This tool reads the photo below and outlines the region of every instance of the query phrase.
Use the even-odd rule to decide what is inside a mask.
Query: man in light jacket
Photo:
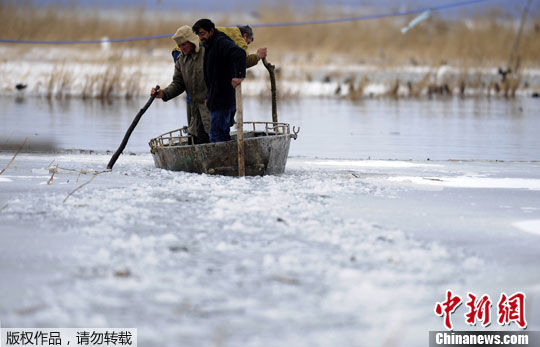
[[[178,29],[172,38],[177,44],[181,51],[179,56],[175,64],[175,69],[172,82],[165,88],[158,91],[155,98],[162,98],[165,102],[179,95],[185,91],[189,94],[188,131],[193,137],[195,144],[208,143],[210,139],[208,135],[211,127],[210,120],[210,112],[205,103],[206,97],[206,85],[204,79],[204,62],[205,48],[201,46],[198,38],[189,26],[185,25]],[[156,92],[152,88],[151,93]]]

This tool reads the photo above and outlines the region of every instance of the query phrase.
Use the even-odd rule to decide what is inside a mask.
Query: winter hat
[[[197,35],[193,32],[191,27],[185,25],[180,27],[172,37],[172,38],[177,44],[179,46],[184,43],[189,41],[195,45],[195,50],[198,51],[199,49],[199,39]]]

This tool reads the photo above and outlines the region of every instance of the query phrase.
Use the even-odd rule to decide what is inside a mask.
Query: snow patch
[[[397,168],[427,167],[435,167],[441,165],[431,164],[427,164],[398,161],[371,160],[370,160],[321,160],[317,161],[307,161],[304,163],[311,165],[321,166],[342,167],[352,168],[354,167]]]
[[[486,188],[509,189],[519,189],[540,190],[540,179],[515,178],[500,178],[478,177],[465,176],[451,177],[426,177],[404,176],[388,177],[390,181],[416,184],[457,188]]]
[[[513,227],[514,226],[522,231],[537,235],[540,235],[540,219],[536,219],[534,220],[527,220],[513,223]]]

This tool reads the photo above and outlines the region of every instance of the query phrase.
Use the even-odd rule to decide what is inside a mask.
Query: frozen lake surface
[[[241,179],[156,170],[146,146],[149,137],[182,125],[184,103],[156,103],[147,113],[132,136],[127,150],[136,154],[120,156],[113,172],[102,173],[63,202],[70,192],[93,176],[79,170],[103,170],[111,156],[103,151],[115,149],[141,103],[117,106],[78,102],[43,104],[43,100],[25,100],[21,104],[5,99],[0,106],[3,136],[53,139],[58,148],[94,149],[96,154],[67,151],[19,154],[9,169],[0,176],[0,318],[4,327],[137,327],[141,346],[426,346],[429,330],[443,330],[442,320],[433,313],[435,303],[443,300],[447,288],[466,298],[466,293],[489,294],[495,302],[501,293],[526,292],[528,330],[540,330],[540,285],[537,268],[540,263],[540,170],[538,101],[522,99],[513,101],[495,100],[398,101],[370,100],[358,104],[324,100],[301,100],[281,105],[281,120],[302,127],[298,141],[293,141],[285,175]],[[246,112],[258,114],[270,107],[257,99],[246,100]],[[465,329],[463,306],[452,317],[458,330]],[[14,152],[0,152],[0,168],[10,160]],[[60,167],[50,185],[48,167]],[[503,330],[493,321],[490,329]]]

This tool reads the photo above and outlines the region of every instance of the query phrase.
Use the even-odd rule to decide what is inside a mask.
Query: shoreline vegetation
[[[255,40],[249,49],[254,51],[259,47],[269,47],[269,61],[278,66],[278,89],[281,97],[307,96],[348,98],[353,100],[369,97],[497,96],[536,95],[540,92],[540,21],[540,16],[529,14],[514,61],[510,61],[519,23],[515,17],[496,8],[487,8],[483,14],[445,18],[435,13],[403,35],[400,30],[413,19],[415,15],[363,21],[284,27],[255,28]],[[61,45],[0,43],[0,95],[27,95],[55,98],[73,97],[92,98],[134,97],[148,94],[151,86],[157,83],[164,86],[171,81],[173,66],[171,55],[173,41],[168,38],[121,43]],[[149,11],[143,8],[101,11],[73,6],[61,7],[40,7],[27,3],[23,5],[0,1],[0,30],[3,39],[32,40],[89,40],[146,36],[173,33],[179,25],[192,23],[201,16],[213,17],[218,25],[269,23],[340,18],[370,14],[364,12],[352,13],[337,9],[330,13],[318,5],[300,14],[286,4],[264,6],[255,14],[210,14]],[[267,74],[260,66],[249,70],[244,90],[247,95],[268,95]],[[510,66],[519,66],[512,74],[500,74]]]

